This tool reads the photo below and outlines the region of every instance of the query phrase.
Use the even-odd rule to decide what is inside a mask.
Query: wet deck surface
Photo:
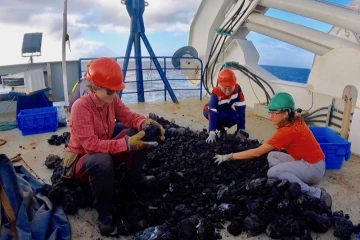
[[[53,134],[61,134],[66,131],[69,131],[68,127],[60,128],[56,133],[49,133],[27,136],[22,136],[19,130],[15,129],[8,131],[0,132],[1,139],[7,140],[6,144],[0,147],[0,153],[5,153],[10,158],[18,154],[22,155],[23,161],[16,163],[25,165],[40,181],[47,183],[51,183],[50,178],[52,174],[52,170],[47,169],[44,163],[46,156],[50,154],[55,154],[63,158],[64,149],[64,145],[58,146],[52,146],[48,144],[46,140]],[[359,204],[360,194],[360,158],[353,156],[348,162],[344,162],[341,170],[331,170],[327,171],[322,181],[317,185],[325,188],[333,196],[333,211],[342,210],[350,215],[350,219],[357,225],[360,221],[360,208]],[[133,111],[142,114],[146,116],[150,113],[154,113],[169,120],[175,120],[178,125],[189,127],[195,130],[201,130],[207,127],[207,121],[202,114],[202,109],[207,99],[201,101],[198,99],[182,99],[178,105],[171,102],[161,103],[144,103],[132,105],[128,105]],[[84,209],[74,216],[68,216],[71,225],[72,239],[114,239],[103,237],[99,234],[96,221],[97,217],[96,211],[92,209]],[[246,130],[250,133],[250,137],[259,140],[265,140],[271,136],[276,129],[269,120],[257,117],[252,114],[251,109],[247,110]],[[237,237],[233,237],[225,230],[223,234],[223,239],[270,239],[264,234],[254,237],[250,237],[244,233]],[[337,239],[332,235],[333,231],[329,230],[326,234],[313,234],[313,239]],[[15,113],[4,115],[0,115],[0,121],[4,121],[15,120]],[[130,237],[121,237],[121,239],[133,239]],[[233,132],[236,129],[230,129],[229,132]]]

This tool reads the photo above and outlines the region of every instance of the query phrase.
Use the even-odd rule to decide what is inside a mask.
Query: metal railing
[[[180,69],[174,68],[171,61],[174,57],[168,56],[158,56],[157,58],[168,81],[172,89],[176,93],[184,93],[184,91],[199,91],[199,98],[202,99],[203,91],[202,87],[203,83],[202,74],[203,76],[203,64],[202,60],[196,57],[176,57],[174,58],[183,59],[187,59],[194,60],[199,62],[199,68],[190,68],[183,67]],[[122,95],[133,94],[141,94],[155,92],[163,92],[165,102],[167,99],[167,89],[156,68],[150,56],[141,57],[142,61],[142,68],[144,89],[143,92],[139,92],[130,85],[136,86],[137,83],[136,78],[136,72],[137,70],[135,62],[135,57],[130,57],[129,64],[124,81],[126,88],[123,90]],[[79,78],[83,77],[86,70],[86,64],[94,58],[82,58],[78,60],[78,72]],[[181,72],[192,71],[197,72],[198,78],[188,78]],[[199,81],[199,84],[195,87],[186,88],[186,84],[183,83],[189,81]],[[122,67],[125,57],[113,57],[119,64]]]

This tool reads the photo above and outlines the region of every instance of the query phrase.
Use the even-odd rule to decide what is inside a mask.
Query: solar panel
[[[24,35],[22,49],[22,54],[41,53],[42,34],[43,33],[27,33],[25,34]]]

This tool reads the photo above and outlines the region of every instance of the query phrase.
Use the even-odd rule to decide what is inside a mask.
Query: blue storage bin
[[[57,111],[56,107],[45,107],[41,108],[38,108],[22,110],[20,112],[17,116],[18,127],[21,131],[23,136],[42,133],[51,132],[55,132],[57,129]]]
[[[329,127],[319,127],[311,126],[309,127],[319,144],[321,148],[325,155],[326,169],[341,169],[344,159],[347,161],[351,158],[351,143],[339,135]]]

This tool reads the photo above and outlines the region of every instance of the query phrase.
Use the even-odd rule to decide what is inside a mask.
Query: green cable
[[[6,131],[11,130],[17,128],[17,123],[15,122],[0,122],[0,131]]]
[[[238,67],[239,65],[239,63],[237,62],[232,61],[230,62],[225,62],[223,66],[227,68],[234,67]]]
[[[229,35],[232,33],[230,31],[222,29],[217,29],[216,32],[217,34],[222,35]]]

